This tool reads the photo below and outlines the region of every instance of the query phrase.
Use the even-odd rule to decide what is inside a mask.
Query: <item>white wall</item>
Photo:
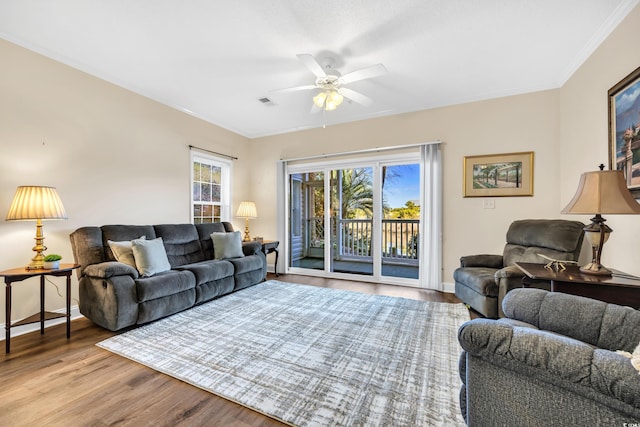
[[[187,223],[190,219],[190,160],[188,144],[239,157],[234,163],[233,212],[241,199],[249,197],[245,170],[250,167],[247,157],[247,139],[4,41],[0,41],[0,215],[6,215],[17,185],[48,185],[56,187],[69,216],[67,221],[44,221],[45,244],[51,253],[61,253],[64,262],[73,262],[69,238],[70,231],[82,226],[121,223],[128,224]],[[33,255],[35,222],[0,221],[0,270],[27,265]],[[14,284],[13,319],[22,318],[40,310],[37,280]],[[58,296],[53,286],[47,286],[47,309],[58,309],[65,306],[64,298]],[[0,311],[4,320],[4,293],[1,294]],[[77,285],[74,274],[73,297],[77,301]],[[234,225],[239,228],[243,225],[239,219]]]
[[[342,125],[256,139],[251,141],[251,155],[255,166],[265,170],[260,176],[253,177],[251,184],[260,215],[253,225],[254,233],[271,238],[276,237],[276,160],[321,154],[442,140],[444,165],[444,225],[443,281],[452,282],[452,272],[459,264],[459,256],[478,253],[502,253],[507,228],[513,220],[527,218],[559,218],[559,153],[558,90],[553,90],[374,119]],[[534,150],[534,197],[495,198],[495,209],[483,209],[482,198],[463,198],[462,184],[463,176],[462,166],[464,156],[483,154],[510,153]]]
[[[264,174],[250,182],[262,216],[254,223],[254,230],[262,236],[274,237],[276,232],[275,179],[275,160],[319,154],[432,141],[438,139],[444,141],[444,219],[443,280],[452,283],[452,273],[462,255],[480,253],[502,253],[507,227],[514,219],[535,218],[563,218],[589,223],[589,216],[566,216],[559,213],[575,193],[580,173],[596,169],[599,163],[608,164],[607,90],[640,65],[638,50],[640,10],[638,5],[562,88],[553,90],[357,122],[338,126],[255,139],[250,142],[252,159],[255,166],[265,168]],[[462,162],[464,156],[482,154],[507,153],[534,150],[534,197],[496,198],[494,210],[482,209],[482,198],[462,198]],[[615,231],[604,249],[603,264],[640,276],[640,266],[636,261],[640,237],[640,218],[636,216],[609,216],[607,222]],[[589,249],[584,246],[581,262],[590,258]]]
[[[640,54],[638,48],[640,37],[640,7],[638,5],[561,89],[560,117],[561,121],[560,136],[561,207],[570,201],[576,190],[580,176],[583,172],[597,170],[597,166],[601,163],[608,165],[608,90],[640,65]],[[602,264],[640,276],[640,265],[637,260],[640,253],[640,216],[604,215],[608,225],[614,230],[603,249]],[[578,217],[582,222],[589,222],[589,216]]]

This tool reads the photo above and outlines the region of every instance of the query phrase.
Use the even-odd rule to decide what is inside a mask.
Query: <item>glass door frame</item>
[[[285,273],[331,278],[419,287],[419,279],[413,279],[389,276],[382,276],[381,246],[382,242],[382,199],[381,176],[382,166],[415,163],[421,164],[420,152],[412,150],[410,152],[372,156],[360,156],[341,159],[312,162],[304,162],[286,165],[284,173],[285,182],[284,213],[286,217],[284,221],[285,229]],[[290,232],[290,202],[291,198],[290,189],[291,175],[303,173],[324,172],[324,224],[331,224],[331,212],[327,207],[331,206],[331,194],[330,171],[334,170],[359,168],[368,167],[373,168],[373,188],[374,196],[373,200],[374,210],[372,247],[373,267],[373,275],[363,275],[335,272],[331,272],[331,261],[332,257],[331,244],[325,244],[324,251],[324,270],[297,267],[291,267],[289,258]],[[330,227],[325,227],[324,234],[325,242],[330,242]],[[421,227],[425,219],[424,209],[421,209]],[[420,259],[418,268],[423,267]],[[425,186],[421,179],[420,186]],[[423,203],[421,195],[421,207]]]

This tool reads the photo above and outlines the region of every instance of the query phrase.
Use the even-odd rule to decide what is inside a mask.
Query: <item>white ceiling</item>
[[[226,2],[215,0],[0,0],[0,37],[247,137],[256,137],[484,99],[560,87],[640,0],[237,0]],[[272,95],[271,90],[315,83],[315,76],[295,57],[300,53],[311,53],[322,63],[329,59],[342,74],[380,62],[389,70],[385,76],[353,83],[348,86],[375,100],[369,108],[345,101],[336,111],[310,115],[312,91]],[[270,97],[272,105],[263,105],[258,98]]]

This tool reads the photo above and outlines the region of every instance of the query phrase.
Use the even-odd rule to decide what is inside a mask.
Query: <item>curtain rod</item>
[[[221,156],[228,158],[232,160],[236,160],[239,158],[233,156],[221,153],[206,149],[198,147],[192,145],[188,145],[189,149],[196,149],[202,151],[203,151]]]
[[[324,158],[342,156],[353,154],[359,154],[403,149],[410,148],[419,147],[425,145],[439,144],[443,142],[440,140],[435,140],[435,141],[423,143],[411,144],[394,146],[373,148],[371,149],[357,150],[345,152],[332,153],[309,156],[285,159],[281,159],[281,161],[287,161],[287,162],[303,160],[308,160],[320,158]]]

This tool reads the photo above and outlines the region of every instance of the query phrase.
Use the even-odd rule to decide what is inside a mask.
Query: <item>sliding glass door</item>
[[[420,241],[421,188],[419,155],[387,156],[384,161],[378,159],[334,162],[290,167],[287,175],[289,192],[288,203],[288,225],[289,271],[293,273],[321,275],[331,277],[359,277],[405,284],[417,285],[420,267],[419,253]]]
[[[325,248],[325,196],[324,171],[310,171],[301,173],[289,174],[290,201],[289,206],[289,262],[291,267],[315,270],[324,270]]]
[[[373,178],[373,167],[360,167],[356,168],[335,169],[330,171],[330,199],[331,227],[329,235],[332,249],[329,271],[333,272],[373,276],[373,236],[374,212],[373,201],[374,197]]]
[[[420,193],[420,163],[402,163],[400,164],[386,164],[381,166],[382,229],[381,256],[382,269],[381,276],[408,278],[417,280],[419,276],[419,243],[421,210]]]

